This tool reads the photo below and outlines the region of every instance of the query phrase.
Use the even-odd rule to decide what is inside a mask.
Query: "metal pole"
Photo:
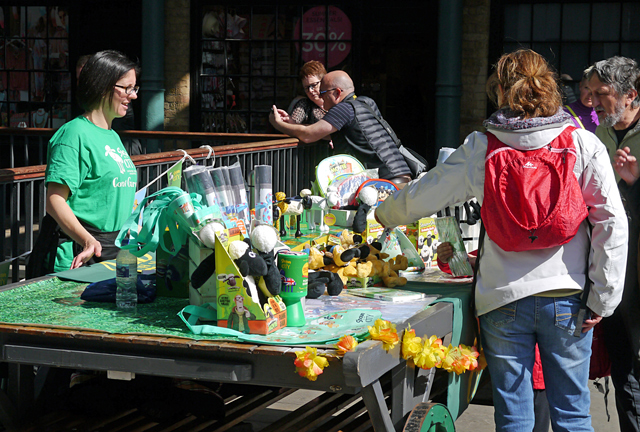
[[[164,131],[164,4],[164,0],[142,0],[142,74],[141,79],[142,129],[150,131]],[[160,151],[158,140],[148,140],[146,153],[154,153]]]
[[[436,141],[436,155],[441,147],[458,147],[460,143],[460,105],[462,88],[461,79],[462,23],[463,0],[439,0],[438,27],[438,47],[437,62],[435,131]]]

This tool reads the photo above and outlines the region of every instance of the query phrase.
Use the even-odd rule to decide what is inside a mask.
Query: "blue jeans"
[[[480,320],[482,341],[493,388],[496,430],[502,432],[528,432],[534,429],[534,394],[532,382],[532,373],[535,357],[535,344],[539,345],[547,396],[549,402],[552,427],[555,432],[592,432],[590,412],[590,393],[588,387],[589,360],[591,353],[592,331],[582,333],[580,337],[573,336],[580,303],[580,295],[565,297],[528,297],[514,302],[481,316]]]

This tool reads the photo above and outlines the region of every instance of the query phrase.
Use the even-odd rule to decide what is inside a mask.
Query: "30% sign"
[[[294,38],[305,40],[300,48],[303,61],[318,60],[325,64],[327,68],[336,66],[346,59],[351,49],[351,43],[345,41],[350,41],[352,36],[351,22],[344,12],[335,6],[318,6],[307,10],[295,28]],[[336,42],[326,42],[326,35],[328,29],[328,40]],[[327,61],[327,45],[329,53]],[[326,22],[328,18],[328,27]]]

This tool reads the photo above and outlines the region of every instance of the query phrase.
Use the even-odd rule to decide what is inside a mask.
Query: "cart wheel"
[[[428,403],[419,403],[411,412],[404,427],[403,432],[455,432],[455,427],[454,422],[450,413],[445,405]]]

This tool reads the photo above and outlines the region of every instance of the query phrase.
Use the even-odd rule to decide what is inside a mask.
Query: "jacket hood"
[[[568,126],[573,125],[570,115],[560,108],[558,112],[553,116],[528,119],[523,119],[506,109],[499,110],[483,123],[487,130],[493,134],[503,143],[513,148],[524,151],[535,150],[547,145],[552,141]]]

